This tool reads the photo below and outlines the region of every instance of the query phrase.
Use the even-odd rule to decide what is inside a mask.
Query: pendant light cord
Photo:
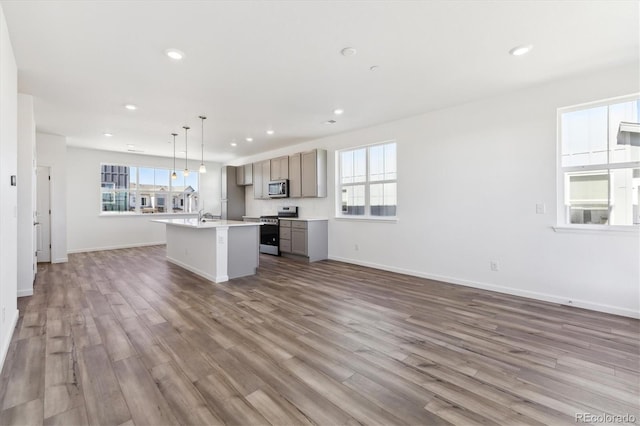
[[[185,129],[185,172],[188,173],[188,137],[187,133],[190,128],[191,127],[185,126],[182,127]]]
[[[201,134],[202,134],[201,147],[202,152],[201,153],[201,164],[204,164],[204,121],[206,118],[206,116],[199,116],[199,117],[201,120],[202,129]]]
[[[176,165],[176,138],[177,134],[176,133],[172,133],[173,139],[173,173],[175,173]]]

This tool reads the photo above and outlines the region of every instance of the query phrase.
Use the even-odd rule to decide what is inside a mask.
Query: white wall
[[[32,96],[18,93],[18,186],[19,190],[17,195],[18,207],[18,248],[17,293],[19,297],[33,295],[34,265],[34,255],[35,249],[34,238],[35,228],[33,224],[34,220],[35,204],[35,179],[36,149],[34,109]]]
[[[17,68],[8,32],[4,14],[0,5],[0,369],[3,364],[18,316],[17,305],[17,257],[16,253],[17,239],[17,186],[10,186],[10,177],[17,174]]]
[[[461,284],[562,303],[635,317],[640,317],[640,249],[638,233],[595,232],[557,233],[551,228],[556,224],[556,108],[639,92],[638,65],[629,65],[547,84],[352,132],[346,133],[235,161],[236,165],[313,148],[328,149],[328,198],[312,200],[262,201],[252,199],[252,187],[247,187],[247,215],[274,213],[277,204],[300,205],[302,216],[329,216],[329,254],[331,258]],[[335,219],[335,150],[394,139],[398,145],[398,223],[385,223]],[[536,203],[546,203],[546,214],[536,215]],[[489,267],[490,259],[499,262],[500,271],[492,272]]]
[[[100,163],[128,164],[142,166],[171,168],[173,164],[172,158],[168,158],[67,147],[67,159],[70,166],[67,173],[68,191],[67,207],[68,211],[68,253],[165,243],[165,226],[150,221],[155,218],[166,217],[168,215],[116,215],[100,216]],[[220,163],[206,163],[208,173],[201,175],[200,190],[200,207],[214,214],[220,214]],[[199,161],[189,161],[189,167],[193,170],[198,170]]]
[[[36,133],[36,149],[37,165],[50,167],[51,185],[50,184],[51,226],[51,263],[58,263],[64,262],[68,261],[67,254],[67,188],[66,184],[67,178],[67,164],[74,164],[67,161],[66,148],[66,138],[62,136],[43,133]]]

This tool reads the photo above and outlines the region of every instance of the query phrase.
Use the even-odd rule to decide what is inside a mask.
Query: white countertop
[[[316,217],[282,217],[278,219],[280,220],[284,220],[301,221],[328,221],[328,218]],[[242,216],[243,218],[250,219],[260,219],[260,216]],[[277,215],[272,215],[275,216]]]
[[[328,221],[328,218],[314,217],[302,217],[294,218],[282,217],[284,218],[280,218],[280,220],[303,221]]]
[[[152,222],[163,223],[168,225],[178,226],[201,229],[208,229],[220,227],[256,226],[260,226],[262,223],[254,222],[249,222],[229,220],[218,220],[203,222],[198,222],[197,218],[187,218],[183,219],[160,219],[152,220]]]

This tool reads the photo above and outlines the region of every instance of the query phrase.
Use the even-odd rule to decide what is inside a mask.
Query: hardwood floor
[[[631,415],[640,420],[640,321],[530,300],[330,261],[307,264],[270,256],[261,256],[259,275],[215,285],[165,261],[163,246],[139,248],[71,255],[67,264],[40,265],[34,296],[19,299],[20,316],[0,380],[0,424],[59,425],[91,424],[110,425],[229,425],[484,424],[574,424],[577,413]]]

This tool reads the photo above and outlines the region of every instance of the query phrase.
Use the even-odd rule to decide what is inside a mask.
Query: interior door
[[[37,166],[37,187],[36,191],[37,195],[36,206],[36,219],[34,225],[36,226],[37,242],[36,248],[37,258],[37,262],[51,262],[51,245],[50,232],[51,228],[50,219],[50,167]]]

